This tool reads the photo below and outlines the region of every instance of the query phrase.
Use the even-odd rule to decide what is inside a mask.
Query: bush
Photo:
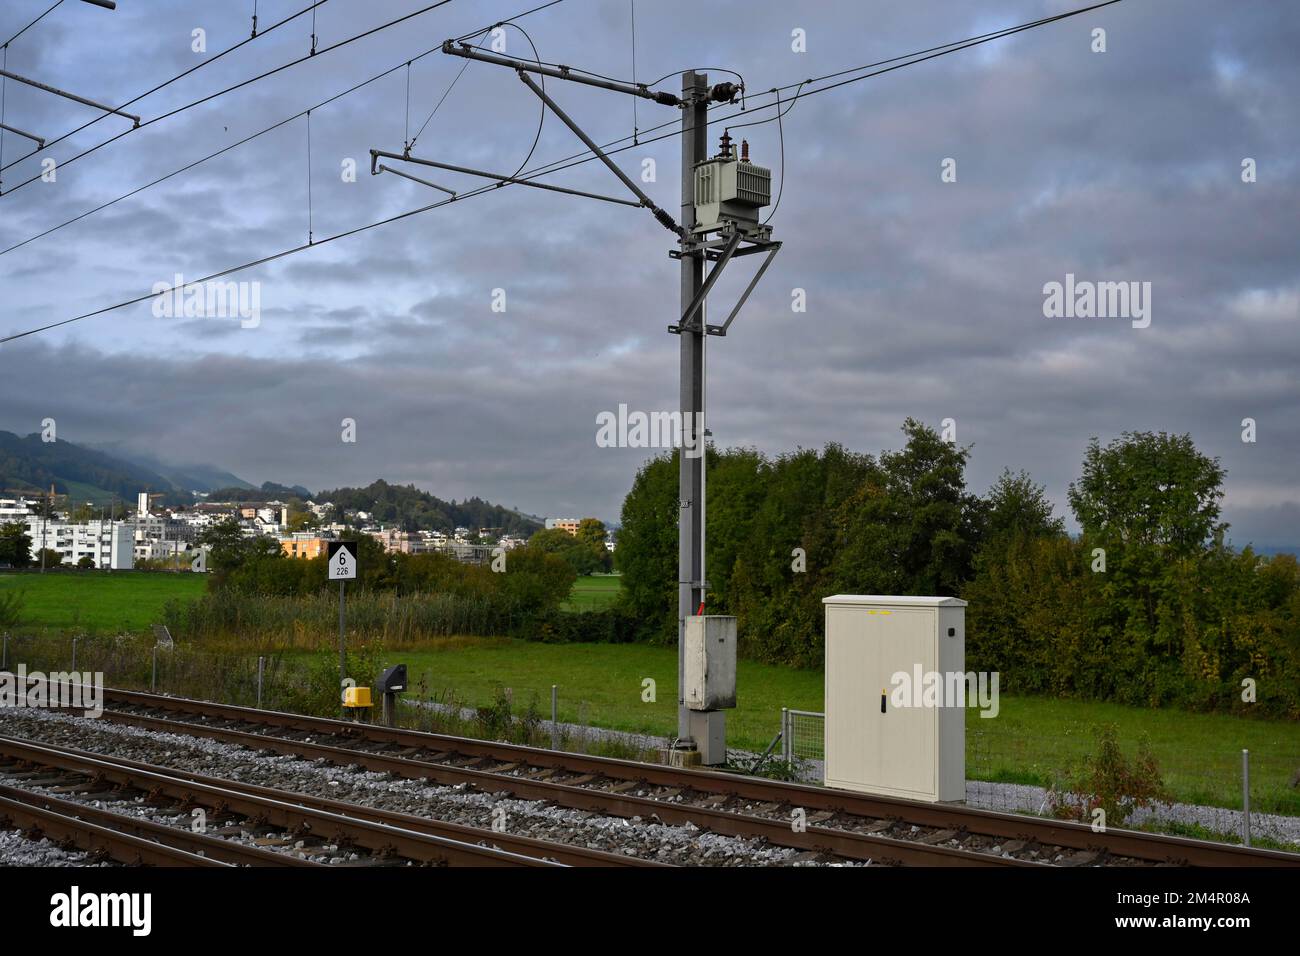
[[[617,605],[607,609],[579,612],[551,611],[530,622],[513,636],[549,643],[628,643],[636,641],[639,636],[638,617],[629,609]]]
[[[1094,810],[1104,810],[1104,825],[1110,827],[1124,825],[1136,809],[1170,802],[1171,798],[1147,738],[1143,736],[1139,741],[1135,760],[1130,763],[1120,748],[1116,726],[1107,724],[1096,728],[1097,752],[1084,758],[1076,774],[1062,787],[1053,787],[1049,797],[1054,815],[1062,819],[1077,818],[1091,824]]]
[[[535,692],[531,697],[527,708],[521,716],[513,713],[514,702],[512,694],[508,689],[498,688],[490,705],[476,709],[476,733],[485,739],[502,741],[535,746],[540,742],[542,718]]]
[[[1059,538],[1028,539],[1021,537],[984,550],[977,561],[975,577],[961,593],[968,600],[967,665],[974,670],[1000,671],[1003,691],[1110,700],[1136,706],[1171,706],[1273,717],[1300,718],[1300,576],[1294,556],[1259,557],[1248,548],[1240,553],[1218,546],[1198,555],[1172,558],[1151,547],[1107,546],[1105,572],[1092,571],[1095,540]],[[1253,682],[1255,700],[1243,699],[1246,680]]]
[[[300,682],[285,689],[284,698],[288,710],[297,713],[337,718],[342,704],[342,690],[340,684],[338,652],[323,651],[313,657]],[[381,672],[382,647],[375,643],[363,643],[347,650],[347,675],[359,687],[373,687]]]

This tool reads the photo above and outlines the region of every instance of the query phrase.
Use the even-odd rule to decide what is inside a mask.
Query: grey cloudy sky
[[[798,101],[784,120],[784,193],[773,223],[785,246],[728,338],[710,340],[709,424],[717,442],[778,452],[837,441],[862,452],[897,446],[902,419],[956,420],[958,442],[974,445],[969,481],[981,493],[1006,465],[1042,480],[1061,511],[1088,440],[1138,429],[1187,432],[1228,469],[1226,510],[1236,542],[1274,546],[1300,543],[1300,387],[1300,109],[1300,8],[1270,0],[1128,0],[1109,8]],[[535,513],[615,517],[645,450],[596,447],[596,414],[618,408],[670,410],[677,400],[676,273],[668,235],[646,212],[511,186],[243,272],[261,283],[261,325],[245,329],[234,319],[155,318],[147,301],[0,348],[0,428],[27,433],[52,416],[68,441],[122,443],[178,463],[211,462],[247,478],[329,487],[387,478],[457,498],[475,494]],[[301,119],[0,258],[0,334],[11,334],[138,296],[179,273],[192,279],[301,244],[308,235],[307,129]],[[439,45],[535,4],[460,0],[332,52],[328,45],[426,5],[418,0],[330,0],[317,13],[317,57],[138,131],[0,199],[0,248],[7,248]],[[1065,11],[1084,0],[841,2],[639,0],[635,76],[644,81],[695,66],[741,71],[751,93]],[[206,58],[191,51],[191,30],[205,28],[209,56],[248,36],[253,2],[119,2],[115,13],[69,0],[9,46],[8,69],[104,101],[123,102]],[[400,150],[408,126],[405,66],[311,114],[312,228],[316,241],[437,199],[426,186],[366,172],[369,148]],[[472,63],[415,144],[416,155],[509,172],[524,160],[536,130],[538,103],[508,70]],[[627,78],[632,76],[629,0],[569,0],[521,20],[543,58]],[[131,107],[148,119],[307,53],[310,16],[286,25]],[[1126,319],[1045,318],[1042,287],[1070,273],[1082,280],[1151,282],[1151,327],[1135,330]],[[602,143],[632,133],[631,98],[555,81],[547,89]],[[51,138],[95,117],[94,111],[9,82],[5,122]],[[436,52],[410,67],[410,129],[418,128],[465,62]],[[113,116],[3,172],[5,190],[126,128],[130,121]],[[678,141],[670,138],[622,153],[627,169],[655,158],[659,181],[646,187],[660,205],[677,208]],[[548,116],[532,162],[549,162],[580,150],[570,131]],[[782,175],[777,124],[746,128],[754,160]],[[615,195],[620,185],[594,162],[549,180]],[[48,6],[48,0],[5,0],[0,31],[6,38]],[[260,0],[262,28],[307,5],[306,0]],[[677,110],[639,102],[640,129],[676,120]],[[715,295],[714,312],[735,296],[741,266]],[[357,420],[358,443],[340,442],[341,418]],[[361,168],[356,183],[342,182],[341,162],[351,156]],[[4,164],[30,145],[6,133]],[[508,30],[509,53],[531,54],[523,35]],[[940,182],[941,161],[957,160],[957,183]],[[1258,182],[1242,183],[1244,157],[1257,160]],[[1258,442],[1241,442],[1244,417],[1257,421]],[[807,312],[791,311],[792,289],[806,289]],[[1095,27],[1106,29],[1107,52],[1092,52]],[[506,312],[491,311],[494,288],[506,289]],[[807,53],[790,49],[794,29],[806,31]],[[477,182],[425,172],[462,191]]]

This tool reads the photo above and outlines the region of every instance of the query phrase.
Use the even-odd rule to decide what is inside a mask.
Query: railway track
[[[0,819],[127,864],[294,866],[349,865],[543,866],[596,865],[659,865],[623,859],[607,853],[492,832],[124,760],[26,740],[0,737]],[[201,833],[190,830],[191,808],[202,808],[214,822]],[[263,843],[283,847],[279,853],[231,838],[270,833]],[[173,823],[161,823],[130,812],[141,808],[172,815]]]
[[[320,740],[323,729],[290,731],[290,736],[275,734],[278,724],[256,726],[255,730],[216,725],[199,714],[182,720],[109,708],[101,718],[159,732],[205,737],[250,748],[391,774],[447,786],[469,786],[482,792],[546,802],[555,806],[633,820],[648,820],[674,825],[693,825],[702,830],[739,838],[760,838],[774,845],[797,848],[810,854],[860,862],[941,866],[1041,866],[1038,862],[972,849],[948,847],[883,834],[822,827],[813,822],[801,830],[793,828],[788,818],[761,816],[738,809],[675,800],[683,792],[677,787],[657,790],[653,796],[629,792],[637,781],[628,778],[605,788],[602,780],[588,773],[563,772],[563,779],[549,778],[554,768],[530,768],[529,775],[518,773],[519,764],[482,755],[464,757],[435,747],[420,752],[426,757],[365,749],[365,740],[343,735]]]
[[[468,785],[484,791],[628,818],[655,819],[739,837],[759,837],[779,845],[851,860],[910,865],[979,866],[1040,866],[1046,863],[1069,866],[1300,866],[1300,855],[1119,829],[1096,833],[1087,825],[956,806],[924,803],[707,771],[683,771],[659,765],[550,751],[542,749],[119,690],[107,690],[104,719],[156,730],[202,736],[250,747],[453,785]],[[806,828],[791,826],[792,811],[804,810]]]
[[[10,786],[0,786],[0,823],[25,830],[30,836],[47,838],[63,847],[71,846],[90,852],[93,856],[127,865],[221,867],[233,865],[223,854],[223,841],[194,834],[188,838],[174,828],[153,824]]]

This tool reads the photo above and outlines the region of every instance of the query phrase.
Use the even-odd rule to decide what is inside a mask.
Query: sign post
[[[339,584],[339,654],[340,694],[341,696],[347,676],[345,632],[345,581],[357,578],[357,543],[348,541],[329,541],[327,554],[328,580],[337,580]]]

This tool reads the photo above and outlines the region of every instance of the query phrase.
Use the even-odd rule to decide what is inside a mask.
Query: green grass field
[[[564,610],[577,611],[600,610],[612,605],[618,598],[622,588],[622,578],[618,575],[608,574],[582,575],[575,581],[568,600],[561,605]]]
[[[983,720],[974,709],[967,714],[967,772],[971,779],[1046,785],[1094,747],[1093,727],[1102,721],[1116,724],[1124,750],[1131,755],[1141,734],[1149,736],[1166,781],[1178,800],[1239,808],[1241,749],[1250,749],[1254,809],[1300,814],[1300,789],[1289,786],[1292,775],[1300,771],[1300,723],[1127,707],[1113,704],[1002,695],[1000,716]],[[544,716],[549,716],[550,686],[558,683],[561,720],[666,737],[675,730],[676,653],[674,648],[647,645],[545,644],[499,638],[451,638],[410,650],[386,652],[387,663],[406,662],[413,688],[424,675],[432,693],[450,692],[467,705],[487,705],[500,687],[511,687],[519,710],[534,696]],[[21,591],[23,604],[16,629],[110,633],[144,630],[157,621],[167,600],[194,598],[203,592],[207,578],[185,572],[66,572],[0,574],[0,593]],[[762,751],[778,730],[781,707],[820,711],[823,705],[822,673],[743,661],[739,664],[739,707],[727,714],[729,740],[736,747]],[[617,576],[596,575],[578,579],[568,606],[578,611],[605,607],[617,598],[622,580]],[[655,701],[643,701],[644,680],[655,681]]]
[[[1147,733],[1168,785],[1178,800],[1239,808],[1241,749],[1251,749],[1253,809],[1300,814],[1300,792],[1289,786],[1291,775],[1300,769],[1300,724],[1166,710],[1150,710],[1113,704],[1002,695],[997,718],[981,718],[975,709],[967,713],[967,772],[971,779],[1046,785],[1094,747],[1093,727],[1102,721],[1116,724],[1124,751],[1132,757],[1140,734]],[[450,692],[467,705],[487,705],[500,687],[511,687],[518,711],[535,696],[542,715],[549,718],[550,684],[558,684],[560,720],[665,736],[675,731],[676,651],[661,646],[585,644],[552,645],[505,639],[456,638],[416,651],[393,652],[384,655],[388,663],[407,663],[413,689],[424,676],[431,693]],[[823,705],[823,673],[742,661],[738,664],[739,706],[726,715],[730,745],[760,752],[778,731],[782,706],[819,712]],[[642,701],[643,679],[656,681],[656,701]]]
[[[140,631],[159,621],[163,605],[170,599],[187,599],[199,596],[205,589],[207,576],[189,573],[122,571],[50,571],[44,574],[33,572],[0,574],[0,592],[20,592],[22,603],[17,626],[36,629],[66,630],[83,628],[93,632]]]

